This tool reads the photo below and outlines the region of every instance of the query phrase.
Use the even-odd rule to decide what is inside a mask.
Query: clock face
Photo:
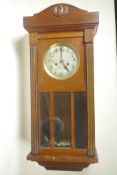
[[[44,57],[44,67],[47,73],[52,77],[59,80],[64,80],[69,78],[75,74],[78,69],[78,68],[80,64],[80,58],[76,50],[72,47],[66,44],[61,43],[57,43],[50,46],[47,50]]]

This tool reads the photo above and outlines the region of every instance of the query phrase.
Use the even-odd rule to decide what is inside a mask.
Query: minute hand
[[[62,63],[63,62],[62,57],[62,45],[60,48],[60,62]]]
[[[62,45],[60,48],[60,54],[61,52],[60,59],[60,63],[62,63],[64,67],[68,72],[69,70],[65,64],[64,63],[62,57]]]

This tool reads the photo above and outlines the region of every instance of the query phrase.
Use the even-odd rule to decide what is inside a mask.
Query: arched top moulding
[[[29,33],[34,32],[42,32],[67,31],[74,31],[86,29],[93,29],[96,31],[99,21],[99,13],[97,12],[89,12],[85,10],[80,9],[74,6],[67,4],[62,3],[60,4],[56,4],[49,7],[38,13],[37,13],[32,16],[24,17],[23,19],[23,23],[24,27]]]

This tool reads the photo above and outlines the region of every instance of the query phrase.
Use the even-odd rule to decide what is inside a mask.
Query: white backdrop
[[[73,175],[77,174],[82,175],[117,175],[117,109],[117,69],[116,58],[115,35],[114,1],[114,0],[67,0],[28,0],[0,0],[0,175],[36,175],[40,174],[49,175],[57,175],[61,173],[61,175]],[[96,143],[99,159],[99,163],[90,165],[89,168],[83,170],[82,172],[48,171],[36,163],[26,160],[26,156],[30,151],[30,88],[29,65],[29,48],[27,32],[23,28],[22,17],[32,15],[53,4],[61,2],[69,3],[83,9],[90,11],[99,11],[100,17],[100,24],[95,39],[95,47],[94,45],[95,53],[95,110],[96,132]]]

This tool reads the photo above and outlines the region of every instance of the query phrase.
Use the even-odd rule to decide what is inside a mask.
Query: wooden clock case
[[[67,170],[81,170],[85,167],[92,163],[96,163],[98,160],[95,147],[95,134],[94,111],[94,81],[93,48],[93,39],[96,32],[99,20],[99,16],[98,12],[88,12],[67,4],[61,4],[53,5],[46,9],[30,17],[24,17],[23,21],[24,27],[29,33],[30,43],[30,55],[31,77],[31,152],[26,159],[30,160],[35,161],[44,166],[48,169]],[[78,70],[74,76],[66,80],[57,80],[49,76],[45,71],[43,67],[43,60],[44,54],[48,47],[53,44],[58,42],[67,43],[74,46],[78,50],[80,57],[80,66]],[[61,92],[70,93],[70,112],[71,118],[69,124],[66,118],[64,120],[68,133],[70,128],[71,143],[70,148],[58,148],[54,146],[54,111],[53,107],[54,103],[53,97],[55,92]],[[50,147],[44,147],[41,143],[41,131],[40,129],[43,118],[40,115],[40,110],[45,110],[43,104],[43,109],[40,109],[39,105],[39,94],[45,92],[49,92],[50,122]],[[85,93],[86,101],[84,109],[86,115],[84,120],[78,125],[83,129],[75,130],[74,122],[79,122],[74,120],[74,99],[77,92],[81,92]],[[84,137],[86,143],[84,143],[85,146],[80,148],[76,148],[75,143],[75,132],[79,132],[78,139],[83,135],[82,131],[85,132]],[[66,103],[63,99],[64,105]],[[78,106],[82,108],[82,105]]]

